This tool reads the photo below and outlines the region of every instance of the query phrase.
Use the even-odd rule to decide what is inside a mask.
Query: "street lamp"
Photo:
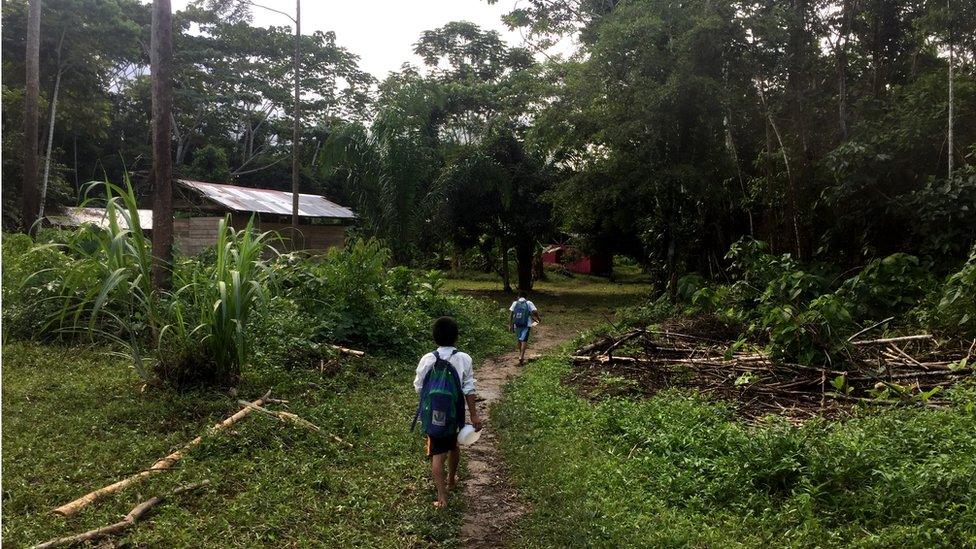
[[[292,240],[291,244],[293,249],[299,249],[298,243],[299,233],[299,204],[300,188],[299,165],[299,145],[301,132],[300,123],[300,80],[301,0],[296,0],[295,18],[285,12],[247,0],[245,0],[247,4],[283,15],[292,21],[295,25],[294,62],[294,100],[293,123],[292,162],[292,191],[293,195],[292,206]]]

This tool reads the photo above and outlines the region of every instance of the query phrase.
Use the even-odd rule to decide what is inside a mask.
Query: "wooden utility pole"
[[[293,195],[292,218],[292,248],[298,250],[301,246],[299,228],[299,210],[300,176],[299,170],[300,162],[301,112],[300,107],[300,76],[301,6],[300,0],[296,0],[295,33],[295,49],[293,62],[294,66],[294,100],[292,158],[292,187]]]
[[[41,0],[30,0],[28,16],[26,54],[26,85],[24,105],[24,161],[22,195],[22,217],[25,231],[32,231],[40,209],[39,201],[38,172],[39,162],[38,153],[39,83],[39,44],[41,5]]]
[[[155,289],[168,289],[171,284],[171,267],[173,254],[172,173],[171,140],[172,84],[172,13],[170,0],[153,0],[151,43],[152,123],[153,161],[153,216],[152,239],[153,265],[152,269],[153,285]]]

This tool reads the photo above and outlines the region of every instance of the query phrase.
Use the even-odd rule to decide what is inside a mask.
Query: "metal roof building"
[[[239,230],[245,228],[253,216],[258,231],[275,231],[281,237],[269,240],[272,245],[281,245],[288,250],[297,249],[319,251],[344,246],[346,226],[357,219],[353,211],[317,195],[299,194],[299,213],[301,220],[298,235],[293,234],[291,223],[293,194],[286,191],[250,188],[231,185],[185,180],[175,180],[183,196],[174,196],[174,212],[173,229],[175,247],[186,255],[195,255],[215,244],[219,222],[230,214],[230,225]],[[92,225],[103,228],[109,227],[105,208],[83,207],[69,207],[59,214],[47,216],[53,225],[74,227],[84,225]],[[138,209],[139,224],[143,231],[153,230],[152,210]],[[119,223],[125,225],[124,216],[119,215]]]
[[[272,240],[288,248],[320,251],[345,245],[345,228],[356,219],[354,212],[319,195],[299,194],[299,234],[293,235],[291,223],[293,194],[287,191],[253,188],[225,184],[179,179],[175,181],[179,192],[174,194],[174,210],[178,213],[174,225],[174,235],[177,245],[184,253],[195,254],[216,242],[216,229],[220,220],[230,213],[232,226],[241,230],[253,216],[259,231],[276,231],[281,238]]]
[[[293,207],[293,193],[279,190],[250,188],[231,185],[187,180],[177,180],[178,184],[185,188],[197,192],[202,198],[233,212],[246,213],[262,213],[286,216],[291,216]],[[299,215],[303,217],[316,218],[330,218],[338,220],[355,220],[355,214],[348,208],[334,203],[319,195],[299,194]]]

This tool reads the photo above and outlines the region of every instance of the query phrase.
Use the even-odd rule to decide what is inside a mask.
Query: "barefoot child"
[[[417,367],[414,388],[421,397],[414,423],[420,418],[426,435],[427,456],[431,459],[433,474],[437,491],[436,508],[446,508],[448,491],[454,488],[460,457],[457,442],[457,435],[464,423],[466,406],[469,411],[471,423],[477,431],[481,429],[481,422],[476,406],[472,359],[468,354],[458,351],[455,346],[458,338],[458,325],[452,317],[440,317],[433,324],[433,339],[438,346],[437,350],[422,357]],[[444,462],[448,461],[449,473],[445,481]]]
[[[526,295],[524,291],[519,291],[518,299],[511,304],[510,309],[509,330],[516,334],[519,356],[519,366],[524,365],[525,354],[533,320],[537,322],[541,321],[541,317],[536,306],[530,301],[526,299]]]

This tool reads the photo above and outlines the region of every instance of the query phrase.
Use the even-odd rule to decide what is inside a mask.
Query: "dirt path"
[[[518,500],[518,494],[509,481],[507,469],[498,450],[496,434],[490,424],[490,409],[500,399],[506,382],[521,371],[517,365],[517,353],[513,351],[487,360],[475,371],[481,413],[485,426],[482,438],[466,452],[468,477],[463,483],[463,495],[466,509],[461,530],[462,543],[468,548],[502,547],[506,545],[506,537],[514,521],[526,512],[524,504]],[[526,359],[533,359],[573,336],[571,331],[556,329],[543,323],[533,333]]]

